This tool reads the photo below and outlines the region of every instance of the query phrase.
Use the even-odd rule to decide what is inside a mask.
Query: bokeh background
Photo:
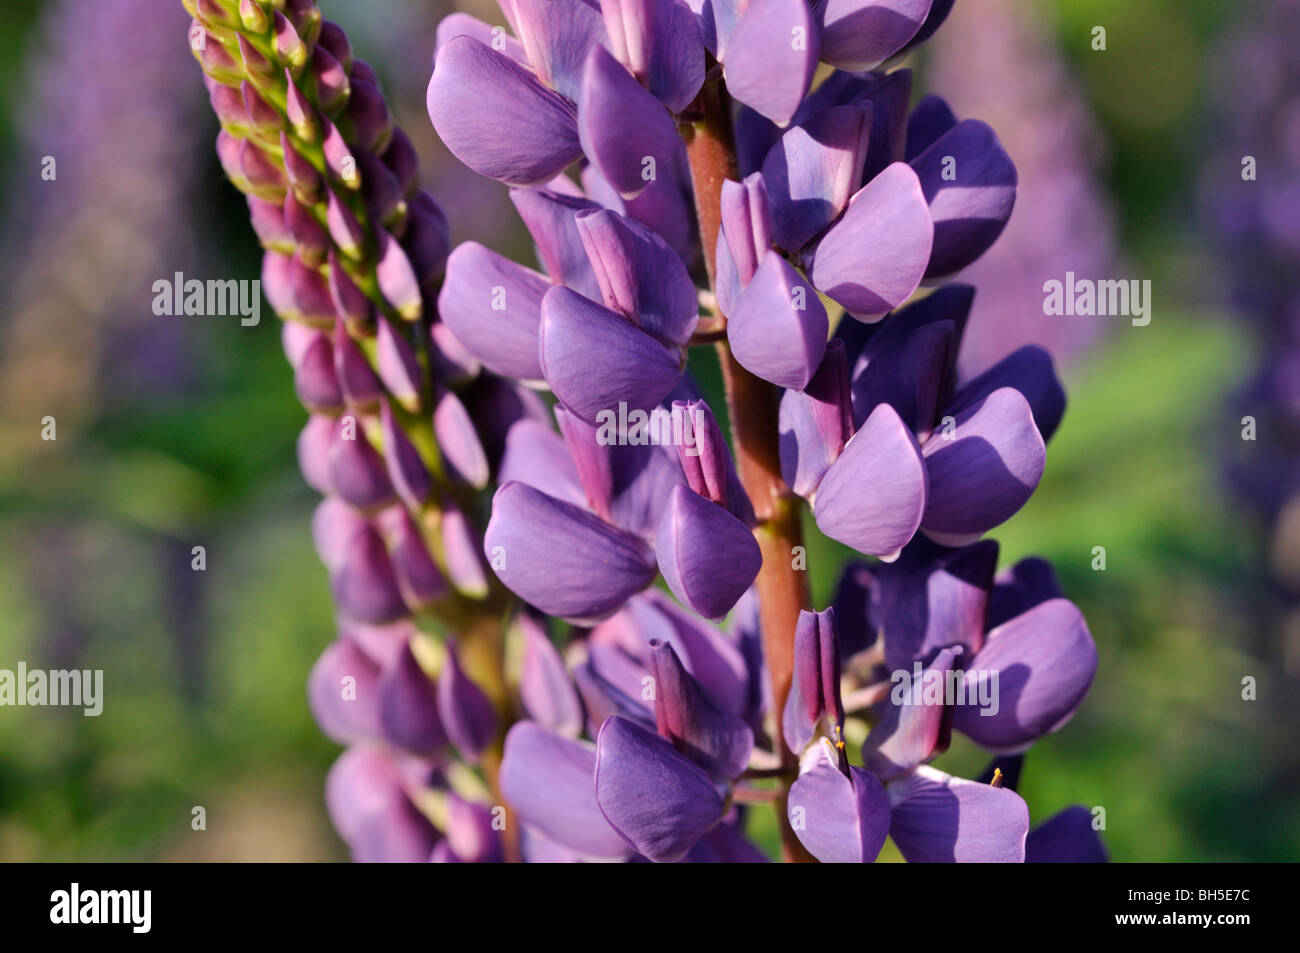
[[[303,420],[269,307],[255,329],[228,318],[154,317],[150,285],[164,276],[257,278],[260,258],[241,197],[223,178],[211,147],[218,128],[186,44],[187,15],[170,0],[7,0],[0,58],[0,667],[103,668],[106,702],[98,719],[74,709],[0,708],[0,860],[332,860],[346,857],[322,810],[323,774],[338,751],[316,730],[306,706],[305,675],[334,630],[326,576],[312,551],[308,523],[315,499],[298,476],[292,447]],[[1273,0],[958,0],[954,15],[916,62],[918,91],[944,94],[959,114],[990,121],[1021,172],[1018,205],[1002,241],[965,276],[980,288],[962,365],[976,371],[1027,340],[1054,351],[1071,399],[1040,489],[1026,508],[998,532],[1004,564],[1034,553],[1050,558],[1090,622],[1101,660],[1092,693],[1069,727],[1033,748],[1020,786],[1036,822],[1071,803],[1105,807],[1107,847],[1115,860],[1300,860],[1300,626],[1286,617],[1300,583],[1274,528],[1286,515],[1277,497],[1298,457],[1279,396],[1300,391],[1300,369],[1271,370],[1273,386],[1250,386],[1300,324],[1273,305],[1300,271],[1300,207],[1295,186],[1266,203],[1292,267],[1241,277],[1241,260],[1258,263],[1247,205],[1300,169],[1300,104],[1299,33],[1280,43],[1267,8],[1297,5]],[[446,0],[322,0],[374,68],[424,163],[423,182],[447,209],[455,240],[478,239],[527,260],[529,243],[500,186],[461,169],[435,139],[423,107],[437,20],[454,7]],[[1042,282],[1065,274],[1151,279],[1154,319],[1144,328],[1120,318],[1045,318]],[[823,542],[809,551],[817,603],[828,601],[841,551]],[[970,777],[987,759],[958,741],[940,764]],[[501,23],[492,0],[465,0],[457,6]],[[1241,182],[1240,157],[1259,156],[1259,182]],[[717,383],[707,352],[694,368],[707,390]],[[1241,440],[1243,414],[1260,420],[1256,442]],[[207,571],[190,570],[192,546],[206,547]],[[42,417],[57,418],[57,441],[41,440]],[[207,831],[190,830],[193,806],[206,808]],[[57,179],[41,179],[43,157],[55,156]],[[1257,679],[1257,700],[1242,700],[1244,677]],[[1106,51],[1093,50],[1093,27],[1106,28]],[[1106,571],[1093,570],[1096,546],[1106,548]]]

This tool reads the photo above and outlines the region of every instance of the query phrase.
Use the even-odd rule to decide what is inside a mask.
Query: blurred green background
[[[210,146],[217,129],[185,42],[186,17],[161,0],[133,4],[149,25],[123,17],[96,30],[87,11],[113,3],[10,0],[0,41],[0,202],[4,212],[0,337],[0,666],[103,668],[105,713],[88,719],[78,710],[0,708],[0,860],[203,859],[343,859],[322,807],[323,775],[338,750],[316,730],[306,706],[305,675],[334,632],[327,579],[312,550],[308,524],[315,499],[297,475],[293,444],[303,420],[269,309],[256,329],[231,320],[153,317],[149,284],[178,270],[209,276],[257,277],[259,254],[240,196],[224,182]],[[1222,302],[1222,265],[1201,233],[1193,195],[1211,134],[1210,98],[1218,40],[1248,6],[1203,0],[1041,0],[1023,5],[1093,117],[1099,182],[1129,274],[1153,281],[1154,320],[1142,329],[1118,319],[1061,365],[1071,400],[1041,487],[1027,508],[997,532],[1005,564],[1035,552],[1050,559],[1090,622],[1101,663],[1091,694],[1072,723],[1029,753],[1021,788],[1036,823],[1072,802],[1106,808],[1108,849],[1119,860],[1300,860],[1296,672],[1286,673],[1259,528],[1230,498],[1220,474],[1223,450],[1241,426],[1224,409],[1225,394],[1250,368],[1252,341]],[[434,138],[422,105],[436,23],[452,6],[423,0],[323,1],[325,14],[348,28],[357,54],[374,65],[426,164],[424,183],[447,207],[456,241],[474,237],[527,258],[529,245],[499,186],[459,170]],[[96,81],[89,63],[126,72],[140,63],[112,52],[119,41],[151,64],[147,77],[113,76],[92,116],[73,107]],[[829,599],[842,550],[820,540],[809,548],[817,604]],[[959,741],[939,765],[972,776],[987,758]],[[59,158],[58,181],[40,179],[43,155]],[[190,571],[191,546],[206,547],[207,571]],[[1258,679],[1258,701],[1241,701],[1241,678]],[[39,439],[44,415],[57,417],[57,441]],[[1090,49],[1094,25],[1107,27],[1107,51]],[[191,808],[206,808],[207,831],[191,831]],[[706,353],[697,372],[707,389],[717,385]],[[1106,547],[1106,571],[1092,570],[1094,546]],[[460,5],[500,23],[490,3]],[[164,142],[154,152],[135,151],[151,133]]]

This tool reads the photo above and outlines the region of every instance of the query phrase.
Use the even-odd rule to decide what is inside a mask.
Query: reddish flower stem
[[[794,568],[795,547],[802,547],[802,502],[785,484],[780,473],[777,425],[780,389],[748,372],[735,360],[724,337],[715,343],[723,374],[739,476],[753,504],[760,524],[754,530],[762,554],[763,564],[756,581],[764,653],[771,683],[775,744],[785,769],[774,805],[779,819],[784,859],[805,863],[813,860],[792,831],[786,809],[789,785],[797,773],[797,761],[780,740],[780,718],[792,680],[794,633],[799,612],[812,606],[805,572]],[[701,118],[688,133],[687,150],[692,174],[697,213],[709,282],[714,291],[716,246],[721,222],[720,200],[723,182],[738,176],[728,97],[720,82],[708,82],[694,104]]]

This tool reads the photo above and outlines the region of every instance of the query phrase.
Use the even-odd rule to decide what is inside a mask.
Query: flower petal
[[[805,95],[817,66],[820,47],[820,34],[807,3],[802,0],[750,0],[726,44],[724,59],[727,88],[733,97],[774,122],[783,126],[793,117]]]
[[[929,767],[921,767],[887,786],[892,812],[890,834],[905,859],[911,863],[934,862],[1023,862],[1029,822],[1028,810],[1023,800],[1013,791],[951,776]]]
[[[877,857],[889,832],[890,820],[889,799],[879,780],[869,772],[850,766],[848,777],[840,771],[834,750],[824,738],[816,749],[812,766],[802,771],[790,788],[787,807],[790,822],[798,839],[811,854],[824,863],[871,863]]]
[[[661,518],[656,535],[656,550],[659,568],[673,593],[703,617],[716,620],[723,618],[753,582],[762,564],[762,555],[750,529],[725,509],[700,496],[683,484],[674,488]]]
[[[815,292],[789,263],[776,250],[769,250],[729,317],[727,332],[733,355],[751,373],[787,389],[802,390],[813,376],[824,354],[828,333],[828,319],[824,308]]]
[[[779,444],[782,476],[797,495],[808,497],[815,492],[825,472],[839,455],[853,434],[853,419],[846,351],[843,341],[837,338],[828,342],[821,364],[803,391],[787,390],[782,396],[779,412]]]
[[[653,639],[649,644],[650,669],[654,679],[654,705],[658,732],[672,742],[677,749],[716,778],[730,780],[737,778],[746,769],[754,743],[752,730],[738,717],[714,703],[696,679],[687,672],[670,643]]]
[[[930,10],[932,0],[827,0],[818,8],[822,37],[822,59],[840,69],[857,72],[874,68],[904,48],[922,27]]]

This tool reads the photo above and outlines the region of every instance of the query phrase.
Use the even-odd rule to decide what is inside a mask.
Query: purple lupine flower
[[[973,292],[956,285],[913,296],[976,260],[1000,234],[1014,203],[1017,173],[989,127],[928,100],[909,115],[910,73],[881,67],[936,30],[953,5],[943,0],[757,0],[690,5],[680,0],[503,0],[508,31],[457,13],[441,24],[426,105],[436,132],[465,165],[503,183],[537,250],[537,269],[470,242],[447,254],[444,217],[417,189],[413,151],[394,128],[372,72],[306,0],[278,10],[254,1],[210,0],[200,12],[210,43],[200,53],[224,128],[217,149],[233,181],[253,197],[269,300],[296,328],[284,341],[310,419],[298,444],[305,477],[327,495],[312,528],[340,610],[340,636],[312,673],[310,698],[323,728],[350,748],[331,774],[328,799],[338,829],[359,859],[748,861],[760,858],[743,833],[751,801],[775,801],[788,857],[872,861],[889,835],[910,860],[1024,860],[1029,810],[1003,783],[960,780],[931,767],[955,725],[995,752],[1016,752],[1068,720],[1091,681],[1096,656],[1081,617],[1030,564],[997,583],[984,535],[1020,509],[1036,486],[1065,398],[1045,353],[1021,351],[960,387],[954,370]],[[882,698],[882,670],[891,659],[953,681],[969,657],[988,666],[968,677],[978,700],[1005,670],[1017,698],[987,724],[956,702]],[[799,572],[804,501],[823,533],[886,562],[851,568],[841,610],[812,613]],[[686,369],[691,347],[716,343],[727,375],[734,453]],[[850,727],[868,739],[859,753],[845,744]],[[914,610],[934,583],[937,611]],[[946,595],[951,575],[974,588]],[[813,89],[819,62],[834,67]]]

